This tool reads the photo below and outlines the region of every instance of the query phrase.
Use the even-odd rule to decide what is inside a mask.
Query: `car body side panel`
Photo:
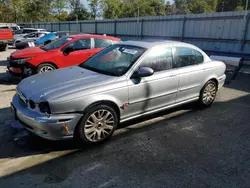
[[[180,68],[178,68],[180,79],[177,97],[176,102],[180,102],[183,101],[199,96],[200,91],[206,78],[204,75],[207,75],[206,68],[207,70],[207,63],[201,63],[203,64],[189,66]]]
[[[168,70],[166,71],[158,72],[153,75],[152,76],[140,79],[128,79],[129,95],[129,112],[128,116],[140,114],[153,109],[162,107],[168,105],[174,104],[175,102],[178,87],[179,77],[176,70]]]
[[[34,58],[30,60],[29,59],[29,63],[36,67],[37,67],[42,63],[48,62],[51,63],[55,64],[58,68],[62,68],[61,64],[57,62],[58,57],[62,54],[59,53],[61,52],[57,50],[52,50],[48,52],[47,51],[46,56],[44,54],[40,54],[38,55]]]
[[[74,51],[70,53],[67,55],[65,55],[61,52],[59,52],[57,60],[58,63],[56,64],[59,64],[60,68],[63,67],[72,66],[77,65],[83,62],[84,62],[92,56],[94,55],[92,51],[94,50],[92,49],[85,49],[87,50],[82,50]]]
[[[204,74],[205,78],[203,85],[205,85],[205,84],[208,80],[215,79],[216,79],[219,83],[221,78],[222,79],[224,84],[224,82],[226,77],[225,74],[226,67],[225,63],[224,63],[220,61],[211,61],[207,63],[207,68],[205,76]]]
[[[127,109],[122,109],[123,105],[128,103],[128,91],[126,77],[122,77],[114,83],[112,84],[106,84],[96,88],[91,88],[75,93],[62,96],[55,99],[49,100],[51,107],[52,112],[58,113],[62,113],[66,111],[69,112],[83,112],[85,108],[91,105],[96,102],[101,101],[109,101],[115,103],[120,110],[121,118],[124,116],[128,113]]]

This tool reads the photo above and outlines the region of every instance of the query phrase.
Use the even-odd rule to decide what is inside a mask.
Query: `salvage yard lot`
[[[209,109],[197,110],[192,104],[159,113],[122,124],[109,142],[99,145],[85,146],[81,148],[72,141],[49,141],[30,135],[24,130],[13,129],[11,125],[14,121],[10,109],[10,102],[14,94],[17,82],[10,79],[5,72],[6,68],[5,60],[11,50],[0,53],[0,188],[17,187],[21,188],[40,187],[141,187],[250,187],[250,92],[249,75],[241,74],[234,80],[226,84],[218,93],[215,103]]]

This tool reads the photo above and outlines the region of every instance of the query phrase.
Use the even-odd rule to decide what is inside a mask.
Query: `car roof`
[[[35,28],[23,28],[23,30],[28,30],[26,29],[32,30],[36,30],[34,31],[39,30],[45,30],[47,29]]]
[[[95,38],[99,38],[112,40],[116,41],[120,41],[120,38],[118,38],[110,36],[102,35],[88,34],[78,34],[74,35],[69,35],[66,37],[72,37],[76,39],[85,38],[89,38],[87,37],[92,38],[90,37]]]
[[[143,40],[141,41],[128,41],[117,43],[120,44],[124,44],[134,46],[136,46],[149,49],[150,48],[155,47],[153,46],[165,45],[169,44],[170,45],[183,45],[187,46],[194,47],[194,46],[190,44],[177,41],[167,40]]]

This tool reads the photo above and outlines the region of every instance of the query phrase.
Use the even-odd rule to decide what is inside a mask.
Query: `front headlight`
[[[47,102],[40,102],[39,104],[39,108],[42,113],[46,113],[51,114],[50,107],[49,108],[49,103]]]
[[[17,59],[12,62],[14,62],[18,64],[24,64],[28,61],[32,59],[32,57],[28,58]]]

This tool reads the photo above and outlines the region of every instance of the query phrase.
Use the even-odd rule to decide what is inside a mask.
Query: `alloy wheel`
[[[85,124],[84,129],[84,133],[87,139],[92,142],[97,142],[103,140],[111,134],[114,128],[115,124],[115,120],[112,114],[112,113],[105,109],[100,109],[91,114],[88,118]]]
[[[208,105],[214,101],[216,94],[216,86],[214,84],[210,83],[211,84],[208,84],[204,90],[203,95],[203,103],[207,105]]]
[[[54,69],[54,68],[50,66],[44,66],[40,69],[39,73],[43,73],[47,72],[55,70]]]

